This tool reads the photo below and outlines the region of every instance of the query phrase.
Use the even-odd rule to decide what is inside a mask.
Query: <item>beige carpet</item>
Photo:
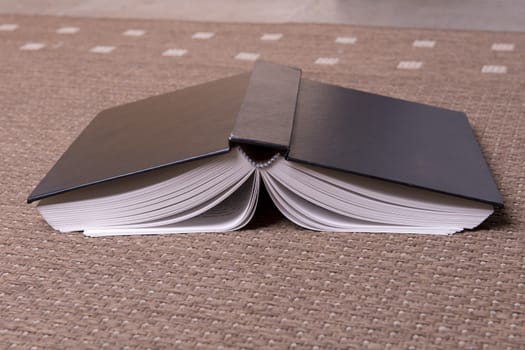
[[[0,209],[0,348],[119,348],[260,348],[375,348],[516,349],[525,347],[525,34],[391,29],[328,25],[254,25],[10,16],[0,16]],[[89,239],[79,234],[59,234],[48,227],[32,205],[25,204],[26,196],[88,122],[103,108],[249,70],[253,62],[233,58],[241,52],[260,54],[260,58],[301,67],[308,78],[466,111],[507,205],[479,229],[448,237],[407,235],[310,232],[292,225],[268,206],[259,211],[255,222],[242,231],[223,234],[199,234]],[[401,61],[423,62],[420,69],[397,69]],[[167,49],[187,49],[183,57],[161,56]],[[112,53],[90,53],[94,46],[114,46]],[[278,41],[259,40],[263,33],[282,33]],[[56,34],[59,27],[79,27],[77,34]],[[191,39],[194,32],[215,32],[211,39]],[[335,65],[314,64],[319,57],[339,59]],[[354,44],[335,43],[336,37],[356,37]],[[146,30],[143,36],[121,35],[128,29]],[[20,50],[27,43],[46,45],[38,50]],[[413,46],[415,40],[435,41],[429,42]],[[403,63],[410,68],[418,63]]]

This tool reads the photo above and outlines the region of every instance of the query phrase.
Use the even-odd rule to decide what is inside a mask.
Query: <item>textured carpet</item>
[[[525,38],[524,34],[372,28],[337,25],[261,25],[11,16],[0,16],[0,230],[0,348],[174,348],[333,348],[421,348],[516,349],[525,347],[525,92]],[[259,209],[256,220],[247,229],[230,233],[125,237],[90,239],[78,234],[59,234],[48,227],[32,205],[24,204],[28,194],[88,122],[103,108],[249,70],[254,62],[233,58],[240,53],[260,53],[260,58],[301,67],[306,77],[392,96],[466,111],[507,205],[478,229],[447,237],[407,235],[312,232],[292,225],[267,205]],[[64,26],[81,28],[75,34],[59,34],[54,31]],[[187,49],[183,56],[162,56],[167,49]],[[89,52],[94,46],[115,46],[110,53]],[[192,39],[194,32],[215,32],[210,39]],[[282,33],[280,40],[259,40],[264,33]],[[145,30],[142,36],[122,35],[128,28]],[[334,65],[315,63],[320,57],[339,59]],[[318,62],[334,63],[328,58]]]

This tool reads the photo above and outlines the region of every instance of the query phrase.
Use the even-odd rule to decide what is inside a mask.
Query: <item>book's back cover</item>
[[[502,205],[502,200],[472,130],[464,113],[387,97],[323,83],[302,79],[299,92],[288,159],[391,181],[495,204]]]
[[[98,114],[67,150],[29,196],[29,202],[77,188],[206,156],[227,152],[230,148],[228,139],[243,100],[250,74],[247,73],[231,77],[157,96],[105,110]]]

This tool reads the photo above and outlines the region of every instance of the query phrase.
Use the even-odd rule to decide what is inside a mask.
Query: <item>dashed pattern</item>
[[[80,30],[80,28],[76,27],[62,27],[56,30],[57,35],[58,34],[75,34],[79,32]]]
[[[192,35],[193,40],[194,39],[198,39],[205,40],[213,38],[215,35],[215,33],[213,32],[197,32]]]
[[[264,33],[260,38],[260,40],[265,41],[277,41],[281,39],[282,39],[283,35],[282,33]]]
[[[522,349],[525,342],[525,205],[524,99],[524,34],[375,28],[337,25],[196,23],[171,21],[71,19],[60,17],[0,16],[0,23],[18,24],[15,31],[0,31],[0,150],[2,162],[0,169],[0,348],[13,349],[175,349],[461,349]],[[252,224],[241,231],[222,234],[198,234],[90,239],[78,234],[58,234],[46,225],[33,205],[25,205],[26,196],[83,128],[103,109],[184,87],[248,71],[254,62],[234,59],[239,52],[258,53],[262,59],[300,67],[307,78],[424,103],[465,111],[507,204],[478,229],[449,237],[406,235],[314,232],[295,227],[262,197]],[[396,70],[400,60],[423,62],[420,71]],[[481,73],[483,65],[507,66],[507,74]],[[145,29],[147,39],[122,36],[129,28]],[[88,51],[99,44],[117,47],[109,54],[93,54]],[[414,40],[436,40],[434,49],[413,48]],[[491,51],[492,43],[514,43],[514,51]],[[169,48],[187,50],[183,57],[162,57],[162,53]],[[58,28],[73,25],[81,29],[76,35],[56,34]],[[283,33],[278,43],[259,40],[263,33]],[[192,40],[193,32],[216,32],[212,40]],[[29,42],[46,44],[38,51],[20,51],[20,47]],[[353,46],[334,42],[339,35],[359,38]],[[318,57],[339,58],[336,65],[315,65]]]
[[[423,61],[399,61],[396,67],[399,70],[419,70],[423,68]],[[507,67],[503,65],[484,65],[481,70],[481,73],[507,73]],[[254,61],[260,58],[260,53],[252,52],[240,52],[232,57],[238,60]],[[434,48],[436,44],[436,40],[421,39],[417,39],[412,42],[412,46],[416,48]],[[510,52],[515,50],[515,43],[501,43],[497,42],[492,44],[491,51],[505,51]],[[318,57],[313,63],[327,66],[339,64],[340,57]],[[209,31],[196,31],[191,36],[192,39],[201,40],[208,40],[214,38],[217,33]],[[352,45],[357,44],[357,37],[353,36],[337,36],[334,40],[335,44]],[[163,56],[183,56],[189,53],[187,49],[174,48],[165,50],[160,54]],[[283,33],[264,33],[258,38],[262,41],[280,41],[283,37]],[[109,54],[115,49],[115,46],[104,46],[98,45],[88,50],[91,52]],[[79,27],[64,26],[56,30],[56,34],[75,34],[81,31]],[[146,31],[142,29],[128,29],[121,33],[124,36],[137,37],[144,36]],[[19,49],[29,51],[36,51],[44,47],[46,44],[36,43],[28,43]],[[0,24],[0,31],[13,31],[19,28],[18,24]],[[53,46],[55,49],[61,47],[63,43],[58,43]]]
[[[41,49],[45,47],[45,44],[43,43],[29,42],[20,47],[20,50],[29,51],[36,51]]]
[[[90,49],[90,52],[95,53],[105,54],[109,54],[115,50],[115,47],[113,46],[107,46],[99,45]]]
[[[178,57],[186,55],[188,51],[185,49],[175,48],[171,48],[173,49],[168,49],[163,52],[162,55],[163,56],[169,56]]]
[[[503,74],[507,73],[507,68],[506,66],[498,65],[484,65],[481,70],[482,73],[488,73]]]
[[[417,61],[400,61],[397,66],[397,69],[412,70],[416,70],[421,69],[422,65],[423,67],[423,62]]]
[[[139,37],[144,35],[145,34],[145,30],[139,29],[129,29],[122,33],[124,36]]]
[[[320,57],[316,59],[315,64],[320,65],[334,65],[338,63],[339,61],[339,59],[335,57]]]
[[[337,37],[335,40],[336,43],[343,44],[354,44],[357,42],[357,38],[355,37]]]
[[[17,29],[18,27],[18,25],[16,24],[0,24],[0,31],[13,31]]]
[[[491,47],[492,50],[495,51],[514,51],[515,45],[512,43],[494,43]]]
[[[254,61],[258,59],[260,55],[261,54],[256,53],[246,52],[239,52],[235,57],[235,59],[240,60]]]
[[[413,43],[413,47],[424,48],[434,48],[436,42],[432,40],[415,40]]]

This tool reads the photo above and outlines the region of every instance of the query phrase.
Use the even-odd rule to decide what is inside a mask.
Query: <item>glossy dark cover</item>
[[[477,142],[464,113],[401,100],[303,79],[300,87],[288,159],[400,183],[490,203],[498,206],[502,206],[502,200]]]
[[[56,194],[109,180],[215,154],[227,152],[230,148],[228,139],[243,99],[250,75],[246,73],[150,98],[105,110],[98,114],[67,150],[29,196],[28,203]]]
[[[231,142],[252,144],[285,150],[288,149],[292,129],[297,97],[301,78],[301,70],[294,68],[262,61],[258,61],[255,65],[244,99],[230,138]]]
[[[464,113],[401,100],[303,79],[299,70],[284,66],[264,62],[257,63],[252,74],[243,74],[117,107],[101,112],[73,143],[28,198],[28,202],[81,187],[178,163],[225,152],[230,149],[229,141],[266,146],[283,151],[287,160],[340,170],[481,201],[501,206],[502,200]]]

